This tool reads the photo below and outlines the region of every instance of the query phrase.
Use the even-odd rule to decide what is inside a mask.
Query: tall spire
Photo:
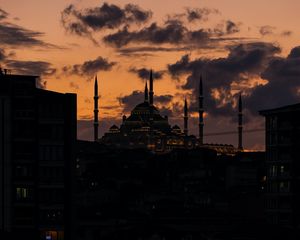
[[[202,145],[203,145],[203,131],[204,125],[203,116],[204,112],[203,105],[203,98],[204,100],[203,93],[202,76],[203,75],[200,75],[199,88],[199,100],[198,102],[199,106],[198,112],[199,110],[199,144]]]
[[[144,96],[145,94],[144,101],[147,102],[148,102],[149,93],[148,92],[147,80],[146,79],[145,87]]]
[[[149,103],[151,107],[150,108],[150,116],[149,120],[150,124],[150,130],[149,143],[150,149],[153,149],[154,145],[153,136],[154,131],[153,126],[154,119],[153,118],[153,113],[154,115],[153,108],[153,94],[154,96],[153,89],[153,79],[152,68],[150,71],[150,84],[149,99]]]
[[[149,101],[150,105],[153,105],[153,94],[154,96],[153,87],[153,77],[152,68],[150,71],[150,88],[149,97]]]
[[[184,135],[187,136],[188,134],[188,110],[187,101],[185,97],[184,106]]]
[[[98,128],[99,124],[98,119],[98,111],[99,113],[98,106],[98,98],[99,100],[98,91],[98,87],[97,76],[95,77],[94,90],[94,141],[97,141],[98,139]]]
[[[242,104],[242,99],[241,92],[239,96],[238,109],[238,150],[241,151],[243,150],[243,121]]]

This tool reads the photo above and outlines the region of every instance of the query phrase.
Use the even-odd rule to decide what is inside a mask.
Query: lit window
[[[20,187],[16,188],[16,198],[19,200],[25,199],[29,199],[29,189],[27,188],[18,188]]]
[[[42,234],[42,239],[45,240],[63,240],[64,238],[64,231],[48,230],[50,231],[43,231]]]

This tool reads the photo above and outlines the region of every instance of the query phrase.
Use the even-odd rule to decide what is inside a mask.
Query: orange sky
[[[131,68],[151,68],[155,70],[167,70],[167,64],[173,64],[186,54],[190,54],[191,59],[200,58],[208,58],[227,57],[228,51],[223,43],[219,46],[208,49],[195,48],[190,50],[163,52],[157,51],[145,56],[120,56],[118,49],[110,46],[100,41],[97,46],[87,37],[67,33],[61,22],[61,13],[68,5],[73,4],[79,10],[101,6],[105,1],[86,0],[69,1],[65,0],[28,0],[24,1],[18,0],[0,0],[0,8],[9,14],[2,22],[16,25],[26,29],[45,33],[37,38],[56,47],[30,46],[13,46],[8,44],[0,46],[4,49],[6,54],[13,53],[8,57],[13,60],[32,61],[41,61],[50,63],[52,68],[56,68],[56,73],[49,76],[42,76],[47,82],[46,89],[62,92],[74,92],[78,94],[78,120],[92,117],[93,106],[92,101],[93,82],[90,77],[73,74],[66,74],[62,73],[62,67],[80,64],[86,61],[93,60],[100,56],[116,63],[110,70],[98,72],[100,98],[100,114],[102,118],[120,118],[123,113],[123,106],[119,103],[118,98],[131,94],[133,90],[143,90],[144,82],[140,80],[136,74],[127,71]],[[280,55],[286,56],[292,48],[299,45],[300,41],[299,16],[300,8],[300,0],[268,0],[264,1],[258,0],[225,0],[144,0],[127,1],[122,0],[106,1],[106,2],[123,8],[128,3],[137,4],[142,10],[152,10],[152,18],[144,25],[146,26],[155,21],[161,25],[168,17],[185,12],[187,8],[200,8],[217,9],[218,13],[208,15],[207,20],[193,23],[187,25],[187,29],[194,30],[200,27],[212,28],[228,20],[232,21],[238,25],[239,31],[229,36],[247,40],[238,40],[230,42],[230,44],[253,41],[274,43],[282,48]],[[182,96],[191,94],[192,90],[184,90],[180,88],[180,83],[184,83],[188,74],[182,76],[176,81],[166,72],[162,79],[155,82],[155,93],[159,95],[174,95],[173,101],[180,103]],[[114,31],[105,28],[103,31],[93,32],[93,37],[97,40]],[[249,148],[262,148],[264,139],[259,135],[260,141],[257,147],[253,141],[245,142]],[[263,36],[259,32],[262,26],[269,26],[272,32]],[[161,44],[165,47],[178,47],[171,44]],[[283,32],[291,31],[289,36],[283,36]],[[127,47],[143,46],[133,43]],[[135,25],[132,29],[137,30],[141,26]],[[236,127],[229,122],[227,127]],[[226,121],[220,121],[226,126]],[[264,82],[258,78],[257,82]],[[229,137],[225,142],[231,141]],[[220,138],[211,140],[219,141]]]

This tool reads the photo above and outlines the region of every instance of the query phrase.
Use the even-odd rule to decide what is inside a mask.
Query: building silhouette
[[[76,94],[64,94],[36,88],[37,77],[31,76],[5,74],[1,72],[0,77],[0,171],[0,230],[6,234],[5,239],[9,239],[9,235],[14,239],[20,238],[33,239],[51,239],[56,240],[71,239],[72,219],[72,185],[75,159],[76,127]]]
[[[185,148],[190,149],[199,145],[196,136],[192,135],[188,135],[188,108],[187,99],[184,100],[183,119],[184,130],[182,131],[178,125],[171,126],[168,119],[168,116],[161,116],[159,110],[155,107],[153,98],[154,94],[153,81],[153,75],[151,70],[149,82],[150,90],[148,93],[148,83],[145,84],[144,97],[144,101],[136,105],[128,117],[124,115],[121,126],[119,127],[115,125],[111,126],[108,132],[104,134],[104,135],[100,141],[108,145],[114,145],[115,147],[128,148],[147,148],[159,152],[169,151],[174,148]],[[95,89],[96,87],[96,80],[95,82]]]
[[[267,174],[266,183],[265,206],[266,214],[269,223],[274,224],[291,226],[295,227],[299,227],[300,221],[300,206],[299,202],[300,196],[300,185],[299,174],[300,170],[299,155],[300,142],[299,138],[300,132],[300,104],[295,104],[278,108],[260,111],[261,115],[265,116],[266,142],[266,170]]]
[[[186,98],[183,101],[183,116],[182,120],[183,130],[177,125],[171,126],[168,119],[168,116],[161,116],[159,110],[155,107],[153,98],[154,94],[153,81],[153,74],[151,69],[149,79],[150,91],[148,91],[148,82],[145,83],[144,96],[144,101],[136,105],[131,112],[130,116],[123,116],[121,125],[119,127],[115,125],[111,126],[108,132],[104,133],[102,138],[98,140],[98,84],[97,77],[95,78],[94,93],[94,139],[103,143],[109,146],[113,146],[121,148],[147,148],[157,152],[164,152],[179,148],[190,149],[201,147],[207,148],[215,150],[220,154],[228,154],[233,155],[240,151],[243,151],[242,136],[243,123],[242,102],[241,94],[239,95],[238,104],[238,146],[223,144],[214,144],[204,143],[204,108],[203,85],[202,77],[200,75],[198,93],[198,106],[199,120],[198,127],[199,134],[198,138],[194,135],[189,135],[189,113],[188,102]]]

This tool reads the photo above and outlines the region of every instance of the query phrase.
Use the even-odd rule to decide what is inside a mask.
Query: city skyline
[[[97,74],[99,87],[99,119],[100,135],[104,134],[113,123],[119,124],[122,114],[128,115],[137,102],[142,101],[144,84],[151,68],[154,72],[157,103],[163,115],[168,114],[172,124],[182,125],[184,96],[190,105],[190,132],[197,135],[198,129],[197,96],[194,94],[200,74],[203,74],[205,115],[204,113],[205,133],[231,131],[237,131],[237,103],[239,91],[243,93],[245,121],[244,129],[264,128],[264,119],[258,114],[258,110],[296,103],[299,99],[300,70],[296,68],[300,64],[299,31],[296,26],[300,3],[296,1],[274,1],[270,3],[255,1],[240,2],[236,1],[165,1],[160,4],[156,1],[45,1],[29,0],[25,6],[17,0],[0,3],[0,44],[0,63],[2,68],[11,69],[12,73],[41,75],[41,86],[49,90],[64,92],[73,92],[78,94],[78,139],[93,139],[93,79]],[[264,132],[244,134],[244,144],[246,149],[264,149]],[[209,136],[208,142],[237,144],[237,135]]]

